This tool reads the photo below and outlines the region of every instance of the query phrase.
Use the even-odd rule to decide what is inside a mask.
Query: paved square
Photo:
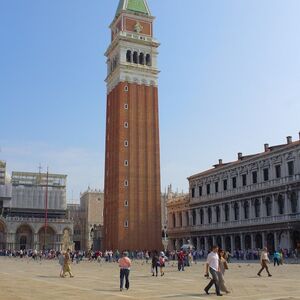
[[[177,272],[175,263],[168,266],[164,277],[151,277],[149,265],[134,262],[130,277],[131,281],[131,290],[119,292],[119,272],[117,264],[101,264],[94,262],[82,262],[78,265],[73,265],[73,272],[76,278],[59,278],[60,267],[57,261],[49,261],[35,262],[30,259],[25,260],[6,258],[0,258],[0,300],[45,300],[52,299],[69,300],[83,299],[81,300],[113,299],[220,299],[214,295],[205,296],[203,289],[208,282],[204,277],[204,263],[202,262],[187,268],[185,272]],[[265,274],[260,279],[256,275],[260,265],[256,263],[231,263],[225,276],[226,282],[232,293],[223,297],[227,299],[257,300],[262,299],[291,300],[300,299],[300,265],[286,265],[278,267],[269,266],[273,277],[269,278]]]

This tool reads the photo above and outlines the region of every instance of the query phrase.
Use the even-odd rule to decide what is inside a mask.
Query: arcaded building
[[[35,249],[40,250],[44,249],[65,250],[73,245],[73,223],[67,218],[66,213],[67,204],[66,203],[66,175],[23,172],[13,172],[10,183],[0,185],[0,204],[1,208],[0,225],[0,249],[20,250],[21,249]]]
[[[159,43],[154,39],[153,24],[154,19],[145,0],[120,0],[116,14],[110,27],[111,31],[111,43],[106,52],[108,73],[106,80],[107,86],[106,148],[105,167],[104,224],[105,249],[129,250],[162,248],[161,231],[160,155],[159,142],[158,97],[158,76],[157,59]]]
[[[229,251],[237,250],[260,249],[264,246],[268,247],[270,251],[280,248],[291,249],[300,248],[300,140],[293,142],[290,136],[284,144],[273,146],[265,144],[263,152],[252,155],[245,155],[239,153],[236,161],[226,163],[221,160],[211,169],[189,177],[189,196],[181,199],[175,197],[168,202],[168,229],[171,248],[178,248],[189,240],[193,243],[196,248],[209,250],[214,243]]]

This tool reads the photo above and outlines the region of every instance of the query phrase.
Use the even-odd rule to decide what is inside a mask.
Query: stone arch
[[[206,238],[202,237],[200,239],[200,249],[205,249],[205,239]]]
[[[268,251],[273,252],[274,252],[275,248],[274,235],[273,233],[269,233],[267,236],[267,247]]]
[[[245,250],[248,250],[252,248],[252,242],[251,237],[250,235],[246,235],[245,238]]]
[[[221,236],[217,236],[216,239],[216,243],[217,245],[221,250],[222,246],[222,241]]]
[[[45,250],[55,249],[56,235],[56,233],[54,229],[50,226],[44,227],[46,226],[42,226],[39,230],[38,232],[39,248]]]
[[[151,56],[150,54],[146,54],[146,64],[147,66],[151,66],[152,65]]]
[[[139,55],[139,64],[144,65],[145,63],[145,57],[143,52],[142,51]]]
[[[226,236],[225,239],[225,250],[230,252],[234,249],[231,249],[231,240],[230,236]]]
[[[235,236],[235,250],[241,250],[241,241],[240,236]]]
[[[19,226],[16,231],[16,243],[15,241],[16,246],[15,248],[19,250],[22,250],[33,249],[33,237],[34,231],[32,227],[28,224],[26,224],[24,223]]]
[[[257,235],[256,233],[255,240],[255,248],[258,249],[262,249],[263,247],[262,236],[259,232]]]
[[[130,63],[132,62],[132,51],[131,50],[127,50],[126,55],[126,61]]]
[[[205,249],[209,251],[212,249],[213,245],[213,238],[212,237],[208,237],[208,249]]]

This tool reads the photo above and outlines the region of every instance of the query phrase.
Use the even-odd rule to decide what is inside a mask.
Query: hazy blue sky
[[[155,36],[161,42],[159,64],[161,71],[159,88],[162,190],[170,183],[181,191],[188,189],[187,176],[209,168],[221,157],[224,161],[235,160],[237,152],[250,153],[262,151],[264,143],[276,144],[285,142],[287,134],[298,139],[300,104],[300,1],[294,0],[250,0],[246,1],[230,0],[148,0],[151,11],[157,17],[155,25]],[[105,83],[106,69],[104,53],[110,41],[109,25],[114,15],[119,0],[0,0],[0,158],[7,161],[9,171],[37,171],[40,162],[44,168],[48,165],[51,172],[68,174],[68,199],[78,199],[80,191],[84,191],[88,186],[103,189],[106,93]]]

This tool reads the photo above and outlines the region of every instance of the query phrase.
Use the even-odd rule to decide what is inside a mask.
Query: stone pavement
[[[168,266],[164,277],[152,277],[150,273],[150,265],[134,263],[131,273],[131,287],[129,291],[119,292],[119,272],[116,264],[100,264],[96,262],[82,262],[78,265],[73,265],[73,272],[76,278],[59,278],[60,267],[57,261],[51,261],[35,262],[30,259],[25,260],[0,257],[0,300],[51,300],[55,299],[64,300],[83,300],[114,299],[118,300],[127,299],[219,299],[216,295],[207,295],[202,291],[208,281],[204,276],[204,262],[194,265],[183,272],[177,272],[175,263]],[[265,274],[260,278],[256,276],[259,267],[258,263],[231,263],[225,276],[227,285],[232,292],[228,295],[224,295],[224,299],[260,300],[300,300],[300,265],[286,265],[278,267],[269,266],[273,277],[269,278]]]

